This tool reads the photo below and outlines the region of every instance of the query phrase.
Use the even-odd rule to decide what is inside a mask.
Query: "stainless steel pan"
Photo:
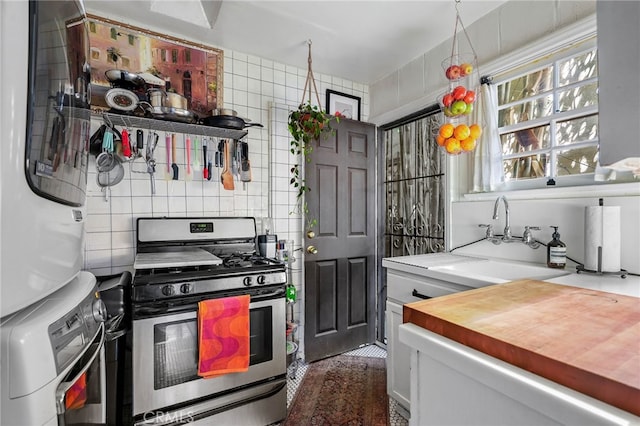
[[[246,121],[242,118],[237,116],[225,115],[216,115],[214,116],[210,116],[202,119],[203,124],[208,126],[224,128],[231,129],[241,130],[247,127],[263,127],[263,125],[258,123],[250,123]]]
[[[110,82],[116,84],[120,84],[124,83],[125,86],[141,87],[145,85],[145,80],[137,74],[125,70],[112,69],[105,71],[105,75]]]

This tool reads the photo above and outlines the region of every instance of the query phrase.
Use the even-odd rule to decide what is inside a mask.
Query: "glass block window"
[[[506,182],[538,180],[549,185],[554,184],[557,177],[593,174],[598,162],[598,72],[595,39],[579,48],[561,52],[538,60],[516,73],[512,71],[506,75],[493,78],[498,100],[498,125],[502,149],[503,166]]]

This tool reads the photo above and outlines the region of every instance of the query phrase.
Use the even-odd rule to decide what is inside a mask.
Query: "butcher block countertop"
[[[521,368],[619,408],[640,416],[640,298],[534,280],[521,280],[481,288],[404,305],[403,320],[414,324]]]

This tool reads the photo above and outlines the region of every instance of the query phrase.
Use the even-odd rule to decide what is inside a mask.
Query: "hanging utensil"
[[[207,180],[211,181],[213,179],[212,166],[212,158],[213,156],[211,146],[209,146],[208,149],[206,161],[207,163]]]
[[[155,133],[149,133],[147,144],[146,154],[147,172],[150,178],[151,192],[152,196],[156,194],[155,181],[155,173],[156,161],[154,157],[154,153],[159,139],[159,134]],[[153,142],[151,141],[153,137]]]
[[[136,143],[135,150],[136,156],[140,156],[142,155],[142,151],[144,148],[144,133],[142,130],[138,129],[136,132]]]
[[[177,164],[176,145],[175,134],[171,134],[171,147],[172,161],[171,168],[173,172],[172,179],[174,180],[178,180],[179,178],[179,168]]]
[[[165,180],[167,181],[171,180],[173,176],[171,166],[171,137],[168,133],[165,137],[166,160],[166,167]]]
[[[203,179],[208,180],[210,179],[209,174],[210,170],[207,166],[207,159],[208,143],[203,141],[203,162],[205,166],[204,165],[203,172]]]
[[[197,172],[201,170],[200,155],[199,143],[199,139],[197,136],[195,139],[194,137],[193,153],[194,157],[193,170]],[[203,142],[204,144],[204,140],[203,138]]]
[[[113,153],[114,150],[113,135],[111,128],[107,128],[104,133],[103,142],[103,151],[96,159],[96,167],[98,172],[96,178],[98,187],[101,187],[105,195],[105,202],[108,202],[110,193],[110,187],[119,183],[124,178],[124,168]]]
[[[222,183],[225,190],[234,190],[235,188],[234,182],[233,175],[230,170],[230,166],[231,160],[229,147],[230,143],[228,140],[224,144],[224,167],[221,176]]]
[[[218,144],[218,162],[217,167],[222,168],[225,166],[224,152],[225,142],[224,140],[220,140]]]
[[[191,161],[191,140],[189,136],[187,136],[186,139],[185,143],[186,157],[186,180],[189,181],[193,180],[193,177]]]
[[[125,129],[123,129],[121,133],[122,135],[122,153],[125,157],[130,158],[131,156],[131,147],[129,139],[129,132]]]
[[[250,162],[248,158],[248,143],[244,142],[241,142],[241,159],[240,174],[240,178],[243,183],[251,182],[252,176],[250,166]]]

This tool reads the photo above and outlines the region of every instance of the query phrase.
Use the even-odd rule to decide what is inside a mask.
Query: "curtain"
[[[478,116],[484,125],[483,131],[474,155],[474,165],[473,192],[487,192],[496,190],[499,185],[504,182],[504,175],[502,161],[501,144],[498,129],[497,95],[495,90],[493,90],[490,84],[484,83],[481,88]]]

